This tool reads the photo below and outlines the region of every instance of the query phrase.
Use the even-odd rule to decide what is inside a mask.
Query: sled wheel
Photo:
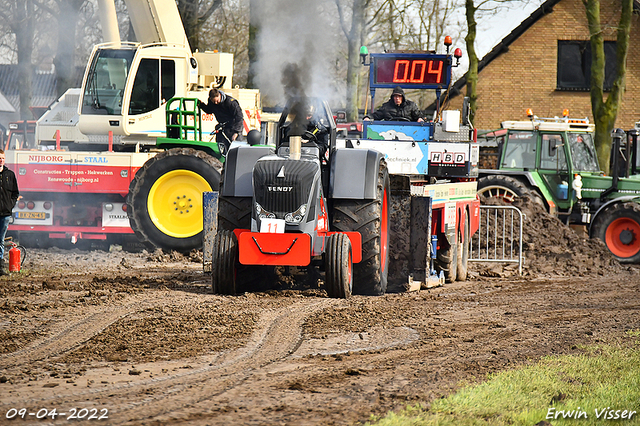
[[[445,283],[451,283],[455,281],[457,277],[458,253],[458,246],[457,242],[450,244],[442,234],[438,240],[440,246],[437,251],[437,255],[434,262],[435,268],[438,272],[442,271],[444,273]]]
[[[604,211],[599,213],[593,228],[592,235],[603,240],[608,248],[620,263],[640,263],[640,205],[634,202],[614,203]]]
[[[458,237],[457,270],[457,281],[466,281],[468,274],[468,267],[469,247],[470,243],[469,236],[469,217],[467,212],[465,216],[462,230],[458,229]]]
[[[131,227],[142,242],[149,242],[162,249],[186,252],[201,248],[203,243],[203,211],[202,192],[218,190],[220,178],[220,162],[204,152],[190,148],[174,148],[159,154],[147,161],[131,182],[127,199],[127,210]]]
[[[528,197],[531,201],[540,205],[545,206],[544,202],[537,192],[529,188],[517,179],[508,176],[496,175],[479,178],[478,183],[478,196],[483,204],[490,199],[496,199],[501,200],[507,203],[513,203],[518,197]]]
[[[325,258],[325,283],[328,296],[332,298],[341,298],[345,299],[350,297],[352,292],[352,253],[350,241],[346,234],[339,233],[331,235],[327,240]]]
[[[237,263],[238,253],[238,248],[236,236],[232,231],[222,230],[217,233],[213,245],[212,280],[212,290],[214,294],[219,294],[232,295],[236,294]]]
[[[389,176],[385,161],[381,161],[379,165],[376,200],[334,200],[333,209],[332,226],[334,230],[345,232],[350,231],[359,231],[362,237],[362,261],[353,265],[353,294],[374,295],[382,295],[386,292],[388,273],[389,222]]]

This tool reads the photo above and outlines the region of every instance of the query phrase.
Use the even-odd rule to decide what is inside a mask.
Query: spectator
[[[6,275],[9,273],[5,270],[4,255],[5,248],[4,241],[13,210],[19,196],[18,186],[16,177],[13,171],[9,169],[5,166],[5,155],[4,150],[0,149],[0,238],[2,243],[0,245],[0,275]]]

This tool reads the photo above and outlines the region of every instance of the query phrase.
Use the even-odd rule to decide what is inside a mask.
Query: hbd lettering
[[[595,417],[601,420],[630,420],[636,413],[636,411],[611,409],[611,407],[599,409],[594,409]],[[551,406],[547,413],[546,419],[556,419],[560,418],[565,419],[580,419],[582,418],[587,419],[588,415],[586,411],[582,410],[579,406],[577,410],[557,410]]]

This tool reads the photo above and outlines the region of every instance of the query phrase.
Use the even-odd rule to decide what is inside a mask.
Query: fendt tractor
[[[511,203],[517,197],[528,197],[568,224],[585,230],[589,236],[601,239],[621,263],[640,263],[640,175],[638,175],[637,130],[630,131],[628,139],[620,128],[613,134],[611,176],[606,176],[599,166],[593,137],[595,126],[586,119],[570,119],[566,109],[562,117],[540,118],[528,111],[529,120],[503,122],[500,129],[488,132],[479,136],[481,147],[478,191],[481,199],[495,197]]]
[[[186,145],[157,145],[157,139],[166,136],[165,112],[169,100],[176,97],[207,100],[209,88],[217,87],[238,100],[245,114],[245,132],[260,128],[260,98],[258,90],[232,88],[233,55],[228,53],[191,51],[175,0],[124,0],[138,42],[121,42],[116,16],[114,0],[100,0],[100,15],[105,43],[94,46],[84,75],[78,107],[79,129],[86,137],[85,147],[109,146],[127,160],[129,153],[145,152],[150,154],[142,165],[129,173],[130,184],[127,191],[126,212],[131,227],[140,241],[165,249],[185,252],[202,247],[203,214],[201,192],[218,189],[223,159],[215,142],[203,144],[198,150]],[[206,134],[211,136],[217,124],[214,115],[201,113],[198,117]],[[82,171],[90,164],[72,159],[72,168]],[[178,197],[192,200],[176,209],[173,201]],[[87,156],[103,162],[107,155]]]
[[[353,294],[382,295],[391,287],[417,281],[427,285],[466,279],[470,236],[478,230],[479,201],[476,194],[478,148],[474,141],[474,131],[466,118],[461,125],[459,111],[440,111],[445,120],[428,122],[375,121],[363,123],[368,139],[336,140],[336,124],[327,103],[313,98],[290,99],[279,120],[275,148],[254,146],[236,147],[230,150],[224,165],[217,210],[218,224],[215,236],[208,234],[206,239],[212,238],[212,288],[215,293],[232,294],[244,290],[249,282],[275,266],[319,267],[324,270],[326,290],[330,297],[346,298]],[[453,55],[424,53],[391,53],[370,55],[372,99],[377,88],[435,89],[439,99],[440,91],[449,87]],[[320,122],[326,130],[326,141],[311,125]]]

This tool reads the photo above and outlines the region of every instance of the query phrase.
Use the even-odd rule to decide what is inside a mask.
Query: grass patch
[[[534,365],[490,375],[487,381],[480,384],[464,387],[449,397],[433,401],[428,409],[420,405],[407,407],[399,413],[388,413],[384,418],[374,418],[370,424],[379,426],[404,425],[472,426],[477,425],[521,425],[532,426],[544,419],[554,425],[604,425],[609,424],[640,425],[640,350],[637,331],[630,331],[621,344],[585,347],[583,355],[547,356]],[[619,419],[605,420],[610,414]]]

